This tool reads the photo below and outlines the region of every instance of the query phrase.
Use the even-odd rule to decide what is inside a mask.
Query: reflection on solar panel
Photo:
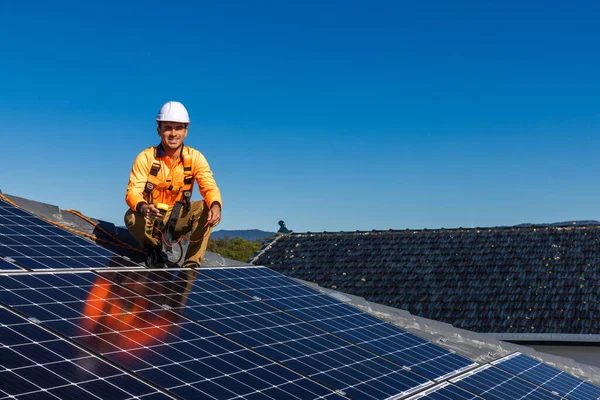
[[[129,267],[139,267],[139,265],[100,247],[65,230],[44,221],[22,210],[0,201],[0,256],[9,258],[17,264],[31,270],[78,268]]]
[[[342,303],[330,297],[266,268],[254,267],[250,268],[225,268],[202,270],[203,273],[239,289],[297,317],[320,327],[358,345],[395,362],[431,379],[439,380],[476,366],[473,362],[448,351],[383,321]]]
[[[549,391],[490,365],[485,365],[449,381],[464,389],[477,394],[485,399],[494,400],[504,400],[533,399],[537,400],[550,399],[556,400],[561,398],[561,397]]]
[[[22,271],[23,269],[17,266],[16,265],[6,261],[4,259],[0,258],[0,271],[5,270],[18,270]]]
[[[181,297],[165,298],[162,306],[90,272],[70,273],[49,273],[0,275],[0,302],[75,341],[89,350],[99,354],[153,384],[183,398],[252,399],[264,398],[287,399],[341,399],[341,397],[325,387],[314,382],[185,318],[169,309],[169,303],[184,301]]]
[[[87,352],[39,327],[23,318],[5,309],[0,307],[0,379],[0,398],[37,399],[71,398],[75,399],[104,398],[118,399],[141,398],[148,400],[166,399],[170,398],[147,384],[129,375]]]
[[[449,383],[445,382],[434,387],[416,395],[409,398],[406,400],[418,400],[422,399],[437,400],[475,400],[483,398],[471,393]]]
[[[131,272],[103,272],[103,276],[120,283],[161,304],[166,301],[171,308],[220,333],[327,386],[340,391],[352,398],[369,399],[384,399],[394,396],[404,395],[432,384],[432,382],[389,361],[255,299],[241,292],[191,270],[150,272],[146,270]]]
[[[491,363],[499,368],[509,372],[540,386],[557,393],[569,399],[596,400],[600,398],[600,388],[550,366],[542,363],[520,353],[516,353]]]

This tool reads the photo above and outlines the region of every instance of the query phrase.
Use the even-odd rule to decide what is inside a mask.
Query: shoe
[[[148,249],[148,255],[145,263],[148,268],[165,268],[165,260],[163,256],[162,250],[162,246],[153,247]]]
[[[200,268],[200,265],[196,262],[187,262],[183,264],[182,268],[191,268],[193,269]]]

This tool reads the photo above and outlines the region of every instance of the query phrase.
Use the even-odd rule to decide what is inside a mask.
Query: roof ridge
[[[488,232],[503,231],[521,231],[554,230],[558,231],[562,230],[593,229],[600,229],[600,222],[594,221],[595,222],[583,225],[556,225],[552,224],[534,225],[526,225],[526,224],[511,226],[485,227],[478,227],[466,228],[462,227],[454,228],[429,228],[413,229],[409,228],[403,229],[376,230],[366,231],[346,231],[330,232],[326,231],[320,232],[295,232],[289,236],[323,235],[339,235],[356,234],[360,235],[377,234],[383,234],[406,233],[410,232],[417,233],[437,233],[460,232],[480,232],[484,231]]]

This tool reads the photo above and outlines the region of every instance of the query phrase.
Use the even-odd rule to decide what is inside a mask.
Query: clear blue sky
[[[600,3],[596,1],[254,1],[192,1],[170,2],[164,1],[0,1],[0,105],[2,156],[0,188],[3,192],[54,204],[121,225],[128,174],[135,156],[144,148],[158,143],[154,119],[159,107],[169,99],[185,103],[192,119],[187,144],[200,150],[209,161],[224,197],[223,221],[218,229],[276,229],[281,218],[296,232],[486,226],[600,218]]]

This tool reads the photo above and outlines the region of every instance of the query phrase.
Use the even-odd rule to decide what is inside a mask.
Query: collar
[[[161,141],[157,147],[156,145],[155,156],[157,158],[162,157],[166,157],[167,155]],[[180,159],[183,159],[183,150],[185,146],[183,142],[182,144],[182,149],[180,153]]]

